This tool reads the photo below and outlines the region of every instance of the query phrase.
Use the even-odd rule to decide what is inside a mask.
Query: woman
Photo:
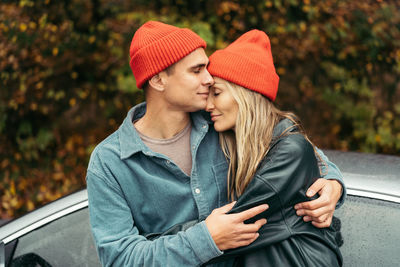
[[[228,177],[229,195],[238,201],[230,212],[235,213],[263,203],[268,203],[270,207],[262,216],[269,220],[260,230],[258,239],[248,246],[228,251],[219,259],[241,255],[237,260],[237,266],[341,266],[342,262],[341,254],[335,241],[335,232],[330,228],[318,229],[297,216],[293,207],[296,203],[308,200],[305,194],[307,188],[315,181],[309,178],[320,176],[314,147],[305,134],[294,114],[281,111],[273,105],[277,93],[279,78],[275,71],[268,37],[263,31],[253,30],[243,35],[225,49],[219,50],[210,56],[209,73],[215,77],[215,83],[210,92],[207,105],[207,109],[214,123],[214,127],[220,134],[220,142],[226,156],[230,161]],[[251,221],[260,219],[259,215]]]

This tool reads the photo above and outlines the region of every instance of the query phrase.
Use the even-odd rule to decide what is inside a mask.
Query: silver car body
[[[347,152],[329,151],[324,151],[331,161],[335,162],[343,173],[348,195],[345,204],[334,213],[341,219],[344,244],[341,248],[344,259],[344,266],[394,266],[400,264],[400,229],[396,226],[400,219],[400,157],[393,156]],[[0,228],[0,267],[4,267],[5,255],[5,249],[8,244],[64,217],[79,211],[84,212],[83,217],[86,237],[84,242],[79,242],[90,246],[85,255],[76,255],[66,261],[77,263],[79,257],[93,257],[90,261],[81,260],[80,266],[99,266],[88,224],[87,208],[88,202],[86,189],[69,195],[16,219]],[[54,266],[62,266],[62,263]]]

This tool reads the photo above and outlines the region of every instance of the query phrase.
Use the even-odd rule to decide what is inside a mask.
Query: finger
[[[332,218],[328,218],[327,220],[321,223],[320,223],[313,221],[310,223],[314,224],[312,225],[318,228],[326,228],[330,226],[332,221]]]
[[[255,233],[252,238],[241,240],[237,242],[237,246],[236,247],[246,246],[250,244],[256,240],[259,236],[259,234],[257,233]]]
[[[215,209],[215,211],[219,213],[224,214],[228,212],[232,209],[236,202],[237,201],[234,201],[230,203],[223,206],[219,208]]]
[[[326,221],[327,221],[330,216],[328,214],[324,214],[324,215],[318,217],[304,216],[303,219],[305,222],[309,222],[310,221],[318,223],[322,223]]]
[[[260,228],[267,223],[267,219],[265,218],[257,220],[254,224],[258,227],[258,229]]]
[[[327,221],[330,216],[329,214],[324,214],[318,217],[312,217],[312,221],[319,223],[323,223],[323,222]]]
[[[268,209],[268,205],[267,204],[264,204],[257,206],[244,211],[236,214],[237,215],[237,219],[242,222],[255,216],[263,212]]]
[[[320,208],[325,206],[329,206],[331,204],[327,195],[321,195],[316,199],[309,201],[304,202],[296,204],[295,207],[295,209],[299,210],[300,209],[312,210]]]
[[[333,210],[330,209],[326,206],[321,206],[323,207],[311,210],[304,209],[300,210],[297,210],[296,213],[299,216],[308,216],[317,218],[318,217],[328,214],[330,214]]]
[[[259,235],[260,234],[256,232],[254,233],[249,233],[241,234],[241,235],[236,237],[235,239],[234,237],[235,242],[250,241],[252,241],[256,239]]]
[[[324,222],[328,220],[332,220],[332,219],[334,212],[328,212],[323,214],[319,216],[311,216],[307,215],[303,217],[303,220],[306,221],[313,221],[319,223],[320,223]]]
[[[313,196],[323,188],[327,184],[327,180],[323,178],[319,178],[310,186],[306,193],[307,198],[308,197],[312,197]]]
[[[254,223],[250,224],[242,224],[240,231],[244,233],[256,233],[263,225],[267,223],[267,221],[264,217],[263,219],[258,220]]]

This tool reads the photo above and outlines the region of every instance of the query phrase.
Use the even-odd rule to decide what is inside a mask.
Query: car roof
[[[345,152],[328,150],[324,150],[324,152],[332,162],[336,164],[342,172],[348,193],[372,198],[376,198],[394,202],[400,203],[400,157],[396,156],[353,152]]]
[[[88,206],[88,197],[86,189],[79,191],[63,197],[44,206],[26,214],[21,217],[11,221],[0,227],[0,239],[6,243],[32,230],[40,227],[65,215]]]

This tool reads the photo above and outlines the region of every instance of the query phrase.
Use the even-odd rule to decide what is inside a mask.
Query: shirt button
[[[195,191],[196,194],[199,194],[200,193],[200,189],[198,188],[196,188]]]
[[[195,150],[195,146],[192,146],[192,149]]]
[[[204,125],[201,127],[205,128],[208,126]]]
[[[166,164],[170,164],[171,163],[170,160],[165,161],[168,163]]]

